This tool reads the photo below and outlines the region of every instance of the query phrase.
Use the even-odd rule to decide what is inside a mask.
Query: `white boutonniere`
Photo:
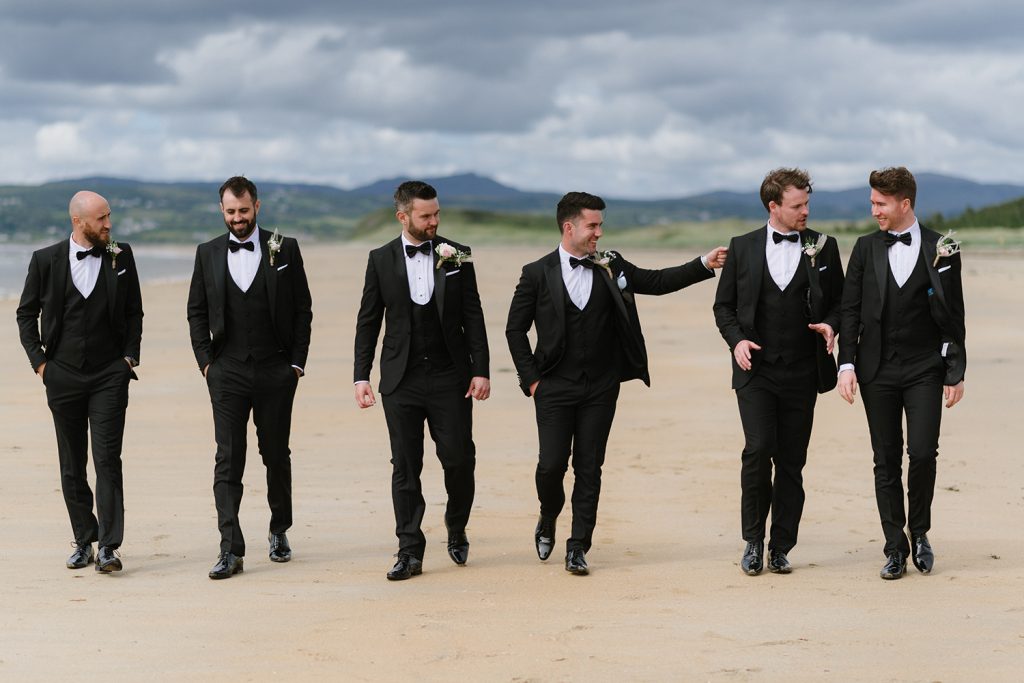
[[[269,262],[272,267],[275,262],[275,256],[280,251],[283,241],[283,237],[279,235],[278,229],[276,227],[273,233],[267,242],[269,257]]]
[[[448,243],[441,243],[434,249],[438,257],[435,268],[440,269],[444,263],[451,262],[458,266],[465,262],[472,261],[471,253],[458,250],[452,245]]]
[[[946,235],[941,236],[936,245],[936,255],[933,263],[933,267],[937,266],[940,259],[948,257],[960,252],[961,242],[953,237],[954,232],[951,228]]]
[[[111,239],[108,243],[106,249],[107,253],[111,254],[112,264],[112,268],[117,269],[116,260],[117,255],[121,253],[122,249],[117,244],[116,240]]]
[[[802,248],[802,252],[811,259],[811,267],[815,267],[815,258],[822,250],[829,236],[821,233],[816,241],[808,239],[803,242]]]
[[[613,260],[619,256],[615,251],[597,251],[592,257],[592,259],[595,264],[604,268],[610,277],[614,277],[611,270],[610,265]]]

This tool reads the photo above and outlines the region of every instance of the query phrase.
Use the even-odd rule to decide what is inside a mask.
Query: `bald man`
[[[70,238],[33,253],[17,313],[20,336],[32,368],[43,383],[55,426],[63,492],[74,536],[74,551],[65,564],[70,569],[83,569],[95,560],[97,572],[119,572],[123,567],[118,550],[122,542],[124,525],[121,453],[130,379],[137,379],[133,369],[139,362],[143,312],[139,280],[131,248],[111,240],[111,211],[107,200],[97,193],[84,191],[75,194],[68,205],[72,229]],[[87,478],[88,446],[90,431],[96,477],[96,507]],[[98,555],[94,554],[93,543],[98,543]]]

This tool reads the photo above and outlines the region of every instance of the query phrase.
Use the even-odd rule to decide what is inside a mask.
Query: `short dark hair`
[[[406,213],[411,209],[414,199],[430,200],[438,197],[436,189],[427,183],[422,181],[405,181],[398,186],[394,194],[394,204],[396,211]]]
[[[243,176],[234,176],[225,181],[221,186],[219,190],[219,195],[222,200],[225,192],[230,191],[232,195],[239,198],[248,192],[254,203],[258,198],[257,188],[254,183]]]
[[[556,219],[560,232],[562,232],[564,223],[576,219],[585,209],[603,211],[607,206],[601,197],[584,192],[569,192],[562,197],[557,206],[556,213]]]
[[[770,201],[781,205],[784,192],[787,188],[791,187],[801,190],[805,190],[809,193],[813,192],[810,176],[806,171],[798,168],[778,168],[769,172],[765,177],[760,188],[760,198],[766,210],[768,210]]]
[[[916,200],[916,181],[912,173],[905,167],[890,167],[873,171],[869,174],[869,183],[870,187],[885,195],[894,196],[901,200],[909,199],[911,208],[914,208]]]

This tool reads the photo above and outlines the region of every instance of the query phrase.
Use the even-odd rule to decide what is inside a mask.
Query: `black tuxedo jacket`
[[[292,365],[305,368],[310,343],[312,314],[311,307],[311,296],[298,243],[294,238],[285,236],[271,266],[267,241],[272,234],[258,227],[262,254],[260,265],[266,281],[272,321],[278,342],[288,355]],[[225,233],[198,246],[187,306],[187,312],[192,346],[200,371],[220,355],[226,339],[225,314],[227,292],[226,281],[230,276],[227,264],[227,246],[229,234]]]
[[[755,319],[767,262],[766,257],[767,225],[757,230],[731,239],[729,254],[720,279],[713,308],[717,327],[732,351],[741,340],[748,340],[761,345],[761,335],[755,326]],[[809,282],[811,317],[809,322],[829,324],[837,335],[840,330],[844,276],[837,243],[833,237],[825,242],[821,252],[812,258],[806,254],[801,255],[801,267],[805,269]],[[836,387],[837,371],[834,357],[826,351],[825,339],[817,334],[815,361],[818,372],[818,391],[823,393]],[[732,389],[742,388],[758,370],[762,354],[754,352],[752,356],[752,369],[745,372],[732,357]],[[809,241],[817,242],[820,233],[810,229],[800,232],[801,245]]]
[[[33,253],[17,313],[21,341],[34,370],[53,355],[61,341],[66,287],[71,276],[69,261],[70,243],[67,239]],[[99,277],[105,279],[110,320],[122,354],[140,360],[143,311],[139,278],[131,247],[125,243],[119,243],[121,252],[115,255],[105,252],[101,257],[102,262]]]
[[[839,364],[854,363],[858,382],[869,382],[875,377],[881,360],[883,331],[882,319],[887,293],[889,267],[887,247],[884,240],[885,231],[877,230],[858,239],[851,254],[842,304],[842,318],[839,342]],[[926,302],[933,320],[942,332],[944,343],[950,343],[945,358],[946,372],[944,384],[951,386],[963,381],[966,367],[965,330],[965,312],[961,276],[961,259],[959,253],[943,258],[934,266],[936,247],[940,234],[921,225],[922,242],[920,258],[924,259],[931,287]]]
[[[558,249],[524,267],[510,306],[506,328],[506,337],[524,395],[530,396],[530,384],[539,380],[559,363],[565,350],[566,327],[565,290]],[[650,381],[646,349],[635,302],[635,294],[664,295],[713,277],[714,273],[704,266],[699,257],[684,265],[658,270],[639,269],[615,252],[607,268],[594,266],[594,287],[604,286],[610,288],[615,306],[615,318],[620,347],[620,382],[640,378],[649,387]],[[527,333],[535,324],[537,329],[537,347],[532,348]]]
[[[391,393],[401,382],[408,364],[412,322],[412,307],[406,267],[407,258],[400,236],[373,251],[369,254],[362,297],[357,319],[354,354],[354,381],[369,380],[382,320],[386,322],[380,362],[381,379],[378,387],[381,394]],[[433,300],[437,308],[444,340],[456,370],[468,386],[471,377],[489,377],[489,354],[484,320],[473,263],[465,261],[459,266],[446,262],[434,270]],[[436,235],[433,241],[432,257],[436,267],[437,259],[436,247],[447,243],[466,254],[471,252],[466,246]]]

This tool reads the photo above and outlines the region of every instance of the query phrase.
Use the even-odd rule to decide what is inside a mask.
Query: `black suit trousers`
[[[420,478],[423,467],[424,441],[424,422],[426,422],[444,473],[444,481],[448,499],[445,515],[446,528],[453,533],[463,532],[468,522],[475,494],[475,446],[472,440],[472,398],[465,398],[468,386],[452,366],[441,369],[423,363],[408,368],[399,384],[392,392],[381,396],[389,433],[392,456],[392,497],[400,552],[422,559],[425,551],[426,539],[420,528],[426,508]]]
[[[296,372],[284,354],[277,354],[259,363],[251,358],[243,361],[223,354],[209,365],[206,377],[212,405],[217,449],[215,459],[213,490],[221,538],[220,549],[241,556],[245,556],[245,543],[238,517],[243,491],[242,479],[246,461],[248,419],[251,412],[256,430],[259,450],[266,470],[267,498],[271,513],[269,529],[271,533],[284,533],[292,524],[292,476],[289,444],[292,408],[298,380]]]
[[[910,546],[903,529],[908,525],[912,536],[924,534],[931,528],[931,504],[933,499],[943,394],[944,362],[938,353],[910,359],[894,358],[882,361],[875,377],[868,383],[861,384],[861,392],[868,423],[873,451],[876,500],[885,539],[884,553],[899,551],[909,555]],[[905,508],[902,478],[902,462],[904,445],[903,430],[904,413],[906,418],[907,432],[906,444],[909,463],[907,478],[907,508]]]
[[[817,395],[817,369],[813,358],[804,358],[791,363],[762,363],[747,384],[736,391],[745,442],[741,458],[741,521],[744,541],[753,542],[764,540],[769,510],[772,516],[769,548],[787,553],[796,545],[805,497],[802,482],[802,470],[806,461]]]
[[[98,541],[101,546],[117,548],[122,544],[124,529],[124,499],[121,455],[131,369],[123,358],[118,359],[95,368],[77,369],[56,360],[47,361],[44,371],[47,398],[55,426],[63,495],[70,519],[76,543],[82,545]],[[93,494],[87,479],[88,445],[90,430],[96,479],[96,515],[93,514]]]
[[[534,397],[539,440],[539,458],[535,476],[541,516],[556,519],[565,504],[563,481],[571,457],[574,476],[572,499],[572,530],[566,544],[567,550],[580,549],[586,552],[591,548],[600,493],[602,469],[620,387],[617,379],[612,387],[594,391],[587,381],[576,382],[549,374],[538,383]]]

